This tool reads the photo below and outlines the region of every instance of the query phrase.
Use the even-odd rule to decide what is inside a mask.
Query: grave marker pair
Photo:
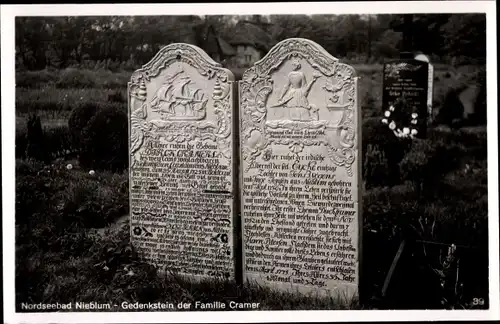
[[[307,39],[288,39],[275,45],[266,56],[245,72],[238,86],[229,70],[223,68],[199,48],[186,44],[172,44],[165,47],[147,64],[133,74],[129,86],[130,126],[130,201],[132,242],[143,258],[163,269],[196,279],[213,278],[254,281],[277,289],[324,295],[356,296],[358,290],[361,222],[360,207],[360,113],[357,100],[357,79],[353,68],[338,61],[317,44]]]

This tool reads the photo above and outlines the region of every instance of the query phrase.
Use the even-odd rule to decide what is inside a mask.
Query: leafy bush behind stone
[[[32,158],[47,163],[54,159],[76,153],[78,150],[78,140],[69,130],[68,126],[60,126],[42,129],[38,116],[37,116],[29,122],[26,129],[16,130],[15,145],[15,154],[16,158]],[[38,117],[38,122],[36,122],[36,117]]]
[[[128,118],[127,114],[120,110],[112,108],[104,108],[97,111],[95,115],[91,117],[88,123],[82,131],[82,149],[80,153],[80,162],[83,166],[96,169],[103,169],[115,171],[120,171],[128,168]]]
[[[75,108],[72,111],[68,121],[68,126],[70,131],[77,140],[80,148],[84,140],[83,135],[83,130],[87,125],[91,118],[96,114],[99,109],[98,105],[89,102],[85,104]]]
[[[94,77],[88,73],[76,68],[68,68],[61,71],[60,77],[56,83],[56,88],[92,88],[96,85]]]

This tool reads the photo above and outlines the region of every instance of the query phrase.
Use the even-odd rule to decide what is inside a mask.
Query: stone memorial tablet
[[[243,263],[244,278],[278,289],[307,294],[353,297],[357,295],[359,278],[360,210],[360,113],[357,104],[357,78],[352,67],[341,63],[317,44],[305,39],[289,39],[276,44],[265,57],[244,73],[240,85],[241,142]]]
[[[199,48],[188,44],[172,44],[165,47],[146,65],[134,72],[128,85],[130,120],[130,210],[131,240],[141,257],[162,269],[197,278],[235,278],[235,269],[233,231],[235,155],[234,150],[232,113],[233,105],[233,74],[228,70],[224,69]]]
[[[409,109],[413,112],[418,113],[419,135],[425,135],[428,115],[428,92],[429,82],[428,63],[418,60],[409,60],[396,60],[385,63],[383,71],[383,105],[382,109],[385,111],[399,99],[402,98],[410,105]]]

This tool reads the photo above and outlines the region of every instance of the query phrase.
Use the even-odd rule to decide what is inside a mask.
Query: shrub
[[[384,186],[389,185],[387,174],[389,174],[389,169],[387,160],[385,157],[384,151],[380,151],[380,146],[375,146],[368,144],[366,153],[364,155],[363,176],[363,180],[365,181],[367,189],[378,186]]]
[[[404,157],[400,163],[400,169],[403,180],[407,180],[411,181],[417,185],[417,188],[421,189],[421,185],[422,185],[426,176],[427,167],[431,158],[434,153],[435,149],[429,141],[416,139],[413,144],[411,151]]]
[[[67,68],[61,72],[59,79],[56,83],[56,88],[90,88],[95,87],[95,81],[91,74],[86,71],[73,68]]]
[[[26,156],[27,140],[27,136],[25,128],[21,129],[16,128],[15,147],[15,157],[18,158],[25,158]]]
[[[428,140],[438,145],[447,146],[455,146],[461,149],[464,154],[464,157],[468,156],[474,159],[487,159],[487,134],[485,128],[483,131],[475,132],[469,132],[465,130],[451,131],[443,131],[435,128],[431,128],[427,135]]]
[[[68,126],[60,126],[56,127],[45,129],[44,135],[45,139],[45,148],[49,153],[51,158],[55,158],[75,153],[78,148],[78,141],[69,130]]]
[[[400,173],[403,181],[408,180],[412,182],[421,193],[429,193],[433,192],[434,185],[442,179],[449,172],[455,168],[458,164],[461,153],[461,150],[456,146],[446,146],[442,144],[435,144],[427,140],[415,139],[412,144],[411,149],[401,161],[399,164],[400,168]]]
[[[125,94],[121,91],[117,90],[111,91],[113,92],[108,93],[108,98],[107,98],[109,102],[114,102],[127,103],[127,98]]]
[[[26,129],[17,129],[15,141],[15,154],[16,158],[30,158],[45,162],[48,162],[52,159],[73,153],[78,149],[78,142],[70,132],[67,126],[54,126],[42,128],[39,116],[31,115],[28,120]]]
[[[368,143],[369,144],[378,146],[386,144],[390,145],[398,143],[400,141],[388,127],[381,122],[382,117],[375,117],[373,118],[367,118],[363,121],[362,130],[362,137],[363,151],[366,151]]]
[[[361,104],[362,114],[364,118],[369,117],[376,117],[380,114],[377,111],[376,106],[376,102],[371,93],[370,92],[366,92]]]
[[[86,126],[92,117],[95,115],[99,108],[96,104],[91,103],[87,103],[73,109],[69,118],[68,122],[68,126],[71,133],[77,141],[77,145],[80,146],[83,141],[83,133],[82,135],[83,130]]]
[[[26,157],[41,161],[48,161],[49,157],[49,153],[45,148],[45,143],[43,131],[41,124],[40,117],[36,115],[31,115],[27,122],[26,147]]]
[[[443,100],[443,103],[436,116],[435,120],[436,124],[444,124],[454,128],[461,126],[461,122],[463,118],[464,112],[464,107],[462,103],[459,98],[461,88],[450,88],[446,93]]]
[[[358,80],[359,104],[362,110],[363,118],[381,116],[382,109],[388,107],[382,107],[382,91],[381,66],[377,65],[376,67],[369,65],[357,65],[356,70],[361,78]]]
[[[110,108],[105,108],[99,110],[89,121],[82,131],[82,150],[80,156],[80,162],[83,166],[95,169],[122,170],[128,167],[128,121],[126,113],[118,109]]]
[[[475,112],[474,121],[480,124],[486,124],[487,111],[486,106],[487,105],[486,98],[486,69],[480,69],[478,76],[479,92],[474,104]]]
[[[368,152],[368,145],[371,145],[369,154],[363,154],[363,158],[364,174],[368,177],[367,186],[388,185],[393,185],[400,182],[399,169],[398,164],[408,150],[411,140],[397,138],[391,130],[387,126],[381,123],[381,118],[370,118],[363,121],[362,138],[362,152]],[[386,170],[385,174],[375,174],[376,170]]]

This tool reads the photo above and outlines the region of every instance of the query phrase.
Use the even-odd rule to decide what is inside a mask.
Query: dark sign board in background
[[[388,110],[391,105],[399,98],[403,98],[410,107],[411,111],[418,113],[418,128],[420,137],[425,136],[427,123],[428,111],[427,107],[428,103],[428,74],[429,64],[426,62],[410,59],[404,60],[395,60],[384,63],[383,76],[383,111]]]

